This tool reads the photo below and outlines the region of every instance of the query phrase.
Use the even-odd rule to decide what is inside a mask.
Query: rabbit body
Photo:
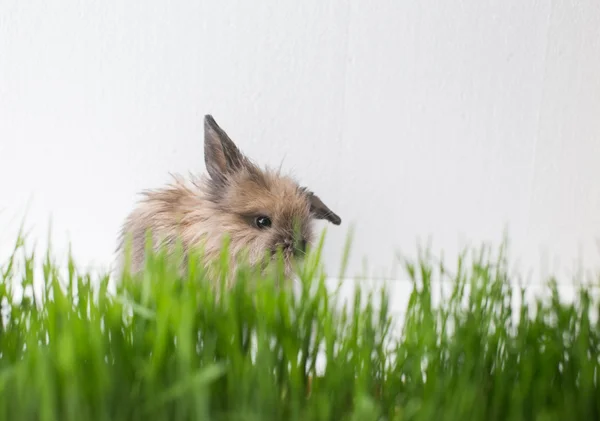
[[[307,248],[314,240],[313,219],[324,219],[336,225],[342,220],[313,193],[305,187],[300,186],[295,180],[274,170],[260,168],[244,155],[210,115],[204,117],[204,148],[205,162],[208,174],[186,179],[175,175],[173,182],[159,189],[147,190],[142,193],[143,197],[124,221],[117,248],[119,271],[126,269],[135,274],[143,269],[145,260],[146,234],[150,233],[153,248],[173,252],[178,241],[183,247],[184,266],[189,251],[194,248],[201,249],[202,264],[211,271],[221,254],[226,235],[229,241],[229,272],[234,273],[242,253],[251,265],[263,264],[265,255],[274,257],[279,248],[284,260],[286,277],[291,276],[295,262],[305,254]],[[125,268],[126,245],[130,246],[130,266]]]

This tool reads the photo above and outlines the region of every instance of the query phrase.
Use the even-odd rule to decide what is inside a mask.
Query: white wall
[[[137,190],[162,184],[171,172],[203,171],[202,115],[211,112],[246,152],[260,162],[275,165],[280,163],[317,192],[343,219],[342,227],[328,227],[327,262],[334,275],[349,227],[355,225],[353,256],[350,275],[362,273],[362,257],[369,259],[369,276],[390,272],[396,250],[413,253],[418,239],[432,238],[435,249],[453,257],[462,241],[500,240],[507,225],[514,249],[528,266],[535,264],[544,249],[568,267],[582,249],[587,263],[599,261],[595,242],[600,232],[600,5],[597,0],[471,0],[456,2],[381,0],[331,0],[195,1],[123,0],[81,1],[1,0],[0,5],[0,225],[3,251],[31,198],[26,222],[43,241],[51,215],[56,248],[71,240],[80,263],[110,264],[119,225],[133,204]]]

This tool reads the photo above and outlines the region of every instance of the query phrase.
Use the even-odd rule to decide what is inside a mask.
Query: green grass
[[[399,336],[392,335],[399,322],[391,317],[388,293],[383,289],[372,294],[357,288],[351,303],[346,306],[327,290],[319,262],[319,249],[311,256],[302,276],[300,292],[275,288],[272,279],[260,279],[250,271],[241,271],[234,289],[218,295],[192,263],[186,278],[179,278],[167,260],[155,255],[139,279],[124,278],[113,294],[108,290],[109,279],[78,272],[72,260],[64,278],[48,254],[41,260],[19,243],[12,257],[0,266],[0,296],[3,318],[0,328],[0,420],[22,421],[167,420],[303,420],[391,420],[437,421],[442,420],[600,420],[599,357],[600,325],[591,316],[600,306],[593,287],[580,287],[574,303],[562,303],[555,283],[550,281],[543,287],[549,298],[530,305],[522,297],[524,291],[513,287],[502,247],[496,254],[485,248],[457,258],[458,270],[451,274],[425,252],[415,262],[405,262],[405,272],[414,284]],[[12,294],[17,283],[30,293],[35,281],[43,285],[43,303],[34,296],[17,301]],[[441,282],[449,291],[436,306],[432,298]],[[316,355],[322,353],[326,366],[321,374],[316,371]],[[39,276],[34,269],[39,262],[44,267]],[[512,305],[521,296],[522,307]]]

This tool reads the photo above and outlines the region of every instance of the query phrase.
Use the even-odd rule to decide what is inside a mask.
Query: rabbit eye
[[[255,223],[258,228],[263,229],[268,228],[270,227],[272,223],[270,218],[265,216],[260,216],[255,219]]]

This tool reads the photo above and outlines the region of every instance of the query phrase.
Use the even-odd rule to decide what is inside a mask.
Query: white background
[[[106,267],[111,261],[120,224],[133,205],[138,191],[167,182],[169,172],[204,171],[202,115],[210,112],[246,153],[262,164],[282,165],[321,196],[343,219],[342,227],[329,226],[325,251],[326,263],[334,278],[349,228],[355,227],[350,275],[403,277],[401,272],[393,273],[396,251],[414,255],[418,241],[432,240],[433,251],[453,257],[462,245],[490,241],[498,244],[507,227],[514,256],[531,269],[541,262],[545,269],[564,268],[567,278],[576,261],[594,269],[599,255],[596,243],[600,230],[600,2],[594,0],[467,0],[448,2],[425,0],[274,0],[248,1],[152,0],[43,1],[0,0],[0,250],[9,250],[17,225],[28,210],[26,222],[32,236],[44,244],[50,218],[56,252],[71,242],[79,263]]]

